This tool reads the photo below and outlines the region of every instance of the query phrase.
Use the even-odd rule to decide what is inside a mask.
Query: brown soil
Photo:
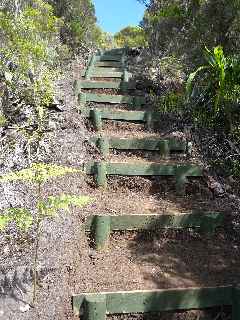
[[[104,134],[110,136],[123,137],[121,138],[128,137],[134,138],[155,137],[160,137],[154,131],[150,132],[146,129],[144,124],[143,122],[139,123],[131,123],[127,122],[117,121],[106,120],[105,122],[104,120]]]
[[[179,214],[194,211],[204,210],[207,211],[224,211],[228,212],[231,201],[224,197],[220,198],[214,198],[206,185],[202,179],[194,178],[188,179],[189,181],[186,187],[186,197],[177,197],[175,191],[175,180],[171,177],[134,177],[112,176],[108,178],[108,186],[106,190],[102,190],[95,188],[95,183],[93,177],[87,177],[89,188],[86,192],[90,194],[94,199],[94,214],[106,213],[113,214],[149,214],[153,213],[162,214]],[[90,211],[86,210],[85,214],[92,214],[92,207]]]

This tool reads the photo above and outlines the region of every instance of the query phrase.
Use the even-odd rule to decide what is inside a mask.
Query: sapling
[[[43,185],[52,178],[63,176],[67,174],[75,173],[81,170],[60,166],[54,164],[34,163],[28,168],[15,172],[11,172],[0,177],[0,182],[16,181],[29,182],[33,184],[36,188],[36,212],[35,216],[28,208],[12,208],[6,209],[0,217],[0,230],[6,229],[10,222],[15,222],[20,231],[25,232],[29,230],[32,226],[36,231],[36,238],[34,247],[33,264],[33,292],[32,305],[33,307],[36,301],[37,281],[37,268],[38,262],[39,244],[42,233],[42,222],[47,218],[52,218],[58,216],[58,211],[62,209],[69,211],[71,205],[79,207],[86,205],[90,202],[90,198],[87,196],[80,196],[67,194],[63,194],[56,196],[50,196],[45,198],[43,194]]]

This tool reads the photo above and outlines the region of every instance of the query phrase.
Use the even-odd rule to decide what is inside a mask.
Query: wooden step
[[[135,121],[139,121],[146,122],[147,120],[148,115],[150,112],[153,116],[153,120],[160,120],[161,116],[160,113],[154,113],[147,111],[136,111],[116,110],[109,110],[105,108],[103,109],[100,108],[96,109],[91,109],[84,108],[80,109],[80,111],[83,116],[87,118],[91,118],[92,117],[94,112],[96,112],[100,113],[102,119],[111,120]],[[157,116],[155,118],[154,114],[155,115]]]
[[[132,121],[144,122],[149,130],[150,129],[152,128],[153,122],[156,122],[161,120],[161,114],[156,112],[146,111],[137,111],[109,110],[105,108],[103,109],[99,108],[95,109],[91,109],[82,107],[81,106],[79,110],[83,117],[90,118],[92,119],[95,129],[95,130],[100,131],[102,130],[103,122],[103,120],[109,120],[128,121]]]
[[[98,67],[107,67],[105,68],[109,67],[122,68],[122,64],[121,62],[111,61],[99,61],[95,63],[95,66]]]
[[[90,162],[84,165],[84,170],[86,174],[96,174],[98,170],[98,165],[104,165],[106,170],[106,175],[114,175],[137,176],[176,176],[180,174],[186,177],[202,177],[202,170],[199,166],[192,164],[177,164],[171,165],[167,164],[145,163],[141,164],[127,163],[108,163]]]
[[[83,169],[86,174],[91,175],[95,175],[96,181],[98,187],[107,187],[107,175],[133,176],[174,176],[176,181],[176,190],[179,195],[185,194],[185,186],[187,182],[187,177],[202,177],[202,170],[199,166],[192,164],[171,164],[145,163],[139,164],[127,162],[125,163],[96,162],[95,162],[90,162],[85,164]]]
[[[106,68],[101,68],[104,70],[96,71],[91,71],[91,77],[98,78],[122,78],[123,76],[123,71],[119,72],[110,72],[106,70],[104,69]],[[84,71],[81,72],[81,76],[84,77],[85,77],[86,73],[85,69]],[[133,77],[132,76],[129,72],[129,77]]]
[[[117,72],[122,72],[123,70],[123,68],[119,67],[96,67],[96,65],[93,69],[93,73],[101,73],[102,71],[105,72],[110,72],[108,73]]]
[[[127,104],[135,106],[140,106],[144,104],[145,104],[146,100],[144,97],[134,96],[116,95],[98,94],[92,93],[88,93],[84,92],[86,93],[80,93],[79,96],[79,102],[83,104],[87,102],[103,103],[116,104]]]
[[[122,55],[116,55],[108,54],[105,54],[101,55],[97,55],[96,58],[96,62],[101,61],[111,61],[122,62]]]
[[[103,52],[101,53],[104,54],[118,55],[122,55],[125,54],[126,50],[126,48],[113,48],[115,49],[106,50]]]
[[[88,293],[82,293],[73,295],[72,300],[74,314],[78,316],[83,315],[85,320],[106,320],[106,315],[121,314],[142,313],[170,311],[175,312],[179,310],[203,309],[216,307],[231,306],[233,311],[232,320],[239,320],[240,310],[240,288],[237,286],[218,286],[216,287],[182,288],[172,289],[144,290],[112,292]]]
[[[199,212],[197,213],[189,213],[177,215],[167,214],[168,215],[156,214],[113,215],[96,215],[88,217],[85,226],[85,231],[90,232],[94,237],[94,241],[96,250],[103,250],[107,249],[111,233],[115,231],[140,231],[145,230],[161,232],[164,229],[179,229],[198,228],[202,232],[213,233],[216,228],[224,225],[224,214],[216,212]]]
[[[109,149],[126,150],[140,150],[155,151],[159,151],[159,155],[165,156],[169,156],[171,151],[186,152],[187,150],[187,145],[188,145],[186,141],[180,141],[174,138],[168,139],[161,139],[141,138],[143,139],[135,138],[125,138],[109,137],[111,138],[105,137],[93,137],[89,140],[97,146],[98,146],[102,154],[105,156],[109,155]]]
[[[123,87],[128,90],[133,90],[136,88],[136,84],[134,81],[126,82],[128,83],[121,81],[102,81],[76,80],[74,83],[75,95],[76,93],[76,95],[80,93],[81,89],[117,89],[121,90]]]

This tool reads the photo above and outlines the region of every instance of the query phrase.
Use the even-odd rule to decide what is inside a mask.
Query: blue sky
[[[98,23],[105,31],[113,33],[117,32],[123,28],[129,25],[138,25],[141,20],[143,16],[145,7],[136,0],[93,0],[96,10],[96,15],[98,19]]]

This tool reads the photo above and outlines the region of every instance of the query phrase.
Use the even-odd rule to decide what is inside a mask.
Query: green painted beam
[[[136,111],[114,110],[102,109],[98,108],[98,109],[100,112],[103,119],[115,120],[134,121],[145,121],[147,113],[146,111]],[[90,118],[91,116],[91,109],[83,108],[79,110],[83,116],[87,118]],[[159,117],[160,119],[160,114],[158,114],[158,119]],[[155,118],[156,120],[157,118],[157,117]]]
[[[90,295],[85,299],[84,303],[85,305],[84,310],[85,312],[84,317],[85,319],[94,320],[106,320],[106,300],[104,296],[90,296]]]
[[[92,71],[91,73],[91,77],[98,78],[121,78],[123,77],[123,73],[122,71],[120,72],[110,72],[102,70],[103,71]],[[85,76],[85,71],[82,71],[81,74],[81,76]]]
[[[156,112],[142,111],[135,111],[115,110],[110,110],[106,108],[103,109],[99,108],[98,109],[101,113],[103,119],[115,120],[132,121],[140,121],[147,122],[148,118],[148,115],[151,114],[152,116],[151,122],[157,121],[160,121],[162,117],[161,113]],[[83,109],[79,109],[79,110],[84,117],[89,118],[91,117],[91,110],[93,109],[81,108]]]
[[[102,54],[104,55],[99,56],[101,55],[97,55],[96,58],[96,62],[101,61],[112,61],[121,62],[121,59],[122,55],[118,55]]]
[[[163,145],[163,144],[167,143],[170,151],[181,151],[185,152],[187,147],[187,143],[184,141],[179,141],[176,139],[158,139],[144,138],[140,139],[136,138],[124,138],[110,137],[109,139],[108,137],[109,143],[109,148],[111,149],[126,150],[145,150],[152,151],[161,150]],[[96,137],[93,137],[89,140],[93,143],[97,145],[100,138]]]
[[[203,231],[211,231],[220,226],[224,225],[224,214],[220,213],[208,212],[202,212],[200,213],[193,213],[177,215],[147,214],[149,215],[143,214],[121,215],[116,216],[112,215],[113,216],[97,215],[88,217],[85,225],[85,229],[87,232],[91,231],[94,225],[96,220],[100,217],[109,217],[111,222],[110,223],[110,231],[123,231],[146,230],[175,229],[196,228],[202,228]]]
[[[146,101],[144,97],[138,97],[123,95],[112,95],[102,94],[86,93],[82,93],[79,95],[85,95],[86,97],[86,101],[99,103],[103,103],[122,104],[132,104],[136,105],[136,104],[140,105],[145,104],[145,100]]]
[[[126,162],[128,163],[106,163],[106,175],[115,175],[138,176],[176,176],[180,172],[182,176],[189,177],[198,177],[202,176],[202,170],[199,166],[192,164],[177,164],[173,165],[163,164],[158,164],[154,163],[148,164],[142,163],[144,164],[138,164],[132,163]],[[96,174],[96,167],[97,163],[91,162],[84,165],[84,169],[86,174]]]
[[[111,73],[112,72],[122,72],[122,67],[98,67],[94,66],[93,71],[93,73],[101,73],[103,70],[103,72],[107,72]]]
[[[94,65],[96,60],[96,55],[92,55],[86,68],[82,73],[82,76],[87,80],[89,80],[91,77],[91,75],[94,69]]]
[[[104,302],[106,306],[106,314],[146,313],[153,312],[175,311],[180,310],[202,309],[227,305],[232,305],[233,297],[233,286],[220,286],[218,287],[186,288],[144,291],[115,292],[93,293],[74,295],[72,299],[73,301],[73,306],[74,314],[78,315],[80,314],[85,314],[85,310],[84,306],[86,299],[96,297],[104,297]]]
[[[106,81],[85,81],[77,80],[74,85],[78,90],[78,94],[81,89],[120,89],[121,85],[121,81],[112,81],[114,82]]]
[[[111,61],[99,61],[95,63],[95,66],[98,67],[113,67],[120,68],[122,67],[122,63],[121,62]]]
[[[111,54],[115,55],[113,54],[121,55],[125,54],[126,50],[127,49],[123,47],[121,48],[116,48],[108,50],[106,50],[102,53],[107,54]]]
[[[82,89],[122,89],[123,83],[122,81],[91,81],[83,80],[85,81],[77,80],[74,82],[74,86],[75,92],[77,95],[81,90]],[[136,88],[136,83],[132,81],[128,82],[130,83],[124,83],[128,90],[132,90]]]
[[[103,250],[107,250],[110,237],[112,231],[121,231],[148,230],[160,232],[163,229],[176,229],[197,228],[204,233],[214,233],[217,227],[224,225],[224,214],[218,213],[196,213],[176,215],[165,215],[159,214],[143,215],[145,214],[137,215],[123,215],[117,216],[101,215],[89,216],[85,224],[85,231],[90,232],[94,240],[96,250],[102,251]]]

